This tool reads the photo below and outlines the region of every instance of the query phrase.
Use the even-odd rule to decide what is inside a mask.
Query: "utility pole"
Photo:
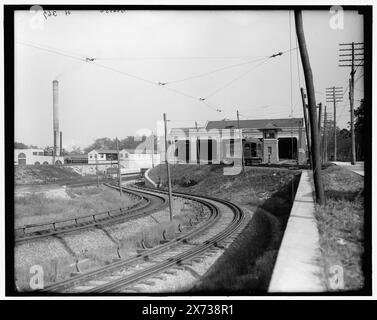
[[[313,77],[308,54],[303,27],[301,10],[294,10],[296,31],[300,52],[304,73],[308,97],[309,116],[311,133],[312,144],[311,145],[312,149],[313,169],[312,167],[316,196],[316,200],[320,205],[325,204],[325,198],[322,180],[320,151],[316,113],[316,108],[315,93],[313,81]]]
[[[165,158],[167,170],[168,189],[169,199],[169,207],[170,221],[174,220],[173,219],[172,212],[172,198],[171,181],[170,170],[168,158],[168,151],[167,132],[167,122],[166,115],[164,112],[163,117],[164,122],[165,138]]]
[[[324,157],[323,158],[323,162],[326,163],[327,161],[327,128],[327,112],[326,107],[325,105],[324,118],[324,130],[323,137],[324,135],[323,144],[323,153]]]
[[[334,138],[333,136],[334,142],[334,155],[333,160],[337,162],[337,146],[336,125],[336,103],[338,102],[342,102],[343,100],[343,87],[338,87],[332,86],[334,87],[330,87],[326,88],[326,102],[333,102],[333,107],[334,105],[333,112],[333,121],[334,125],[333,132]]]
[[[354,166],[356,162],[355,143],[354,120],[354,76],[358,66],[364,66],[363,62],[364,60],[364,43],[351,42],[353,43],[341,43],[339,51],[346,53],[340,55],[341,59],[339,59],[339,67],[351,67],[349,87],[350,112],[351,124],[351,150],[352,154],[351,163]],[[360,61],[355,70],[355,60],[356,62]],[[363,47],[358,47],[361,45]]]
[[[151,140],[152,144],[151,142],[152,146],[151,145],[152,154],[152,159],[151,157],[152,163],[152,168],[154,168],[154,135],[152,130]]]
[[[195,121],[196,135],[196,151],[197,159],[197,163],[200,169],[200,150],[199,143],[198,130],[197,121]]]
[[[122,192],[121,177],[120,162],[119,147],[118,143],[118,139],[116,136],[116,148],[117,152],[118,168],[118,181],[119,185],[120,197],[122,197]]]
[[[95,156],[97,157],[95,158],[96,164],[96,169],[97,183],[97,187],[99,187],[99,182],[98,167],[98,161],[97,154]]]
[[[244,159],[243,148],[242,133],[240,127],[239,115],[239,111],[237,109],[237,119],[238,129],[240,137],[241,147],[242,167],[242,171],[244,174],[245,170]]]
[[[319,103],[318,108],[319,112],[318,110],[318,128],[319,138],[320,138],[322,134],[321,129],[322,125],[321,127],[322,110],[322,103]]]
[[[322,133],[322,121],[321,123],[322,117],[322,103],[319,103],[318,106],[318,138],[319,144],[320,154],[323,154],[323,144],[324,144],[322,140],[321,141]],[[322,158],[322,164],[323,162],[323,156]]]
[[[349,96],[350,102],[350,116],[351,136],[351,150],[352,154],[351,163],[353,165],[355,165],[356,161],[355,146],[355,140],[354,121],[354,80],[353,73],[352,73],[350,81],[350,87],[349,85],[350,94],[350,98]]]
[[[310,138],[310,132],[309,123],[307,118],[307,114],[305,98],[304,89],[302,88],[300,88],[301,96],[302,97],[303,111],[305,124],[306,136],[308,152],[308,154],[310,166],[311,170],[313,168],[312,163],[311,149]]]

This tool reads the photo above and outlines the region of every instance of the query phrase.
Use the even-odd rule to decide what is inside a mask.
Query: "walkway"
[[[332,163],[336,165],[342,166],[362,176],[364,176],[364,162],[356,162],[356,164],[352,166],[350,162],[343,162],[333,161]]]

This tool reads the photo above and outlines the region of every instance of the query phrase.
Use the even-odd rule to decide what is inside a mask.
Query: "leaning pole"
[[[302,19],[302,10],[295,10],[294,14],[295,18],[296,33],[297,35],[300,53],[304,72],[306,88],[307,88],[308,101],[309,117],[311,133],[311,149],[313,168],[312,166],[315,189],[317,203],[321,204],[325,204],[325,199],[322,179],[321,168],[320,148],[316,115],[316,106],[315,93],[313,81],[313,77],[304,35]]]

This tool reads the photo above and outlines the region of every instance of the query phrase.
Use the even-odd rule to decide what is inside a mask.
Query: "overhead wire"
[[[96,62],[96,58],[90,57],[84,57],[74,53],[52,47],[48,48],[46,46],[33,43],[29,43],[18,41],[15,43],[17,43],[55,54],[86,62],[98,67],[109,70],[128,77],[156,86],[175,93],[200,102],[209,108],[219,113],[223,111],[220,108],[212,106],[207,100],[208,98],[213,96],[230,85],[255,69],[259,67],[271,59],[282,55],[287,52],[291,51],[298,48],[291,48],[288,50],[274,54],[266,58],[263,58],[261,63],[248,70],[230,81],[225,85],[217,89],[205,97],[204,98],[200,97],[199,98],[176,89],[169,87],[165,85],[161,82],[156,82],[137,75],[133,74],[110,67]],[[227,66],[225,68],[234,67],[232,66]],[[215,72],[218,70],[214,70],[211,72]]]
[[[240,75],[228,82],[224,85],[218,88],[206,96],[205,97],[204,99],[207,99],[214,96],[215,95],[219,92],[225,89],[238,80],[245,76],[252,71],[256,69],[267,62],[271,58],[266,58],[260,63],[244,72]]]
[[[195,100],[201,102],[200,98],[198,98],[175,89],[162,86],[157,82],[126,72],[98,63],[93,60],[88,60],[88,58],[83,58],[77,55],[67,54],[63,52],[59,52],[58,50],[45,48],[41,46],[20,42],[16,42],[30,47],[32,47],[41,50],[71,58],[77,60],[81,61],[88,62],[93,65],[127,76],[134,79],[158,86],[164,89],[184,96]],[[215,111],[216,111],[216,108],[210,107],[207,102],[205,105]]]
[[[217,72],[218,72],[232,68],[239,66],[245,65],[253,63],[266,59],[268,57],[262,57],[264,58],[255,59],[250,61],[234,64],[219,68],[203,73],[195,75],[180,79],[176,80],[169,81],[165,82],[165,84],[172,84],[187,81],[189,80],[198,78],[213,74]]]
[[[287,52],[297,49],[297,46],[296,48],[292,48],[288,50],[281,52],[277,53],[279,54],[274,54],[268,57],[261,61],[262,62],[258,64],[247,70],[238,76],[234,78],[228,82],[224,85],[215,90],[211,93],[209,95],[205,96],[205,99],[207,99],[214,96],[215,95],[219,92],[225,89],[235,82],[236,81],[247,75],[249,73],[264,64],[271,59],[276,58],[274,57],[280,56]]]

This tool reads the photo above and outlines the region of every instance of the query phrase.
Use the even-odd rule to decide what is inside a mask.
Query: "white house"
[[[153,154],[146,151],[134,150],[128,149],[124,149],[119,152],[121,164],[124,168],[135,169],[146,168],[150,168],[160,163],[160,154],[155,153]]]
[[[160,154],[153,154],[146,151],[140,150],[123,149],[119,151],[119,155],[121,167],[127,169],[131,169],[150,168],[160,163]],[[117,150],[99,149],[97,150],[93,150],[88,153],[88,164],[109,164],[118,162],[118,155]]]
[[[99,149],[97,150],[93,150],[88,153],[88,164],[110,164],[114,162],[116,163],[118,160],[117,152],[116,150],[104,149]]]
[[[51,155],[45,155],[44,150],[42,149],[15,149],[14,152],[14,164],[17,165],[49,165],[53,164],[60,165],[64,163],[64,157],[62,156],[56,156],[55,159],[55,163],[53,163],[54,159],[55,158]]]

